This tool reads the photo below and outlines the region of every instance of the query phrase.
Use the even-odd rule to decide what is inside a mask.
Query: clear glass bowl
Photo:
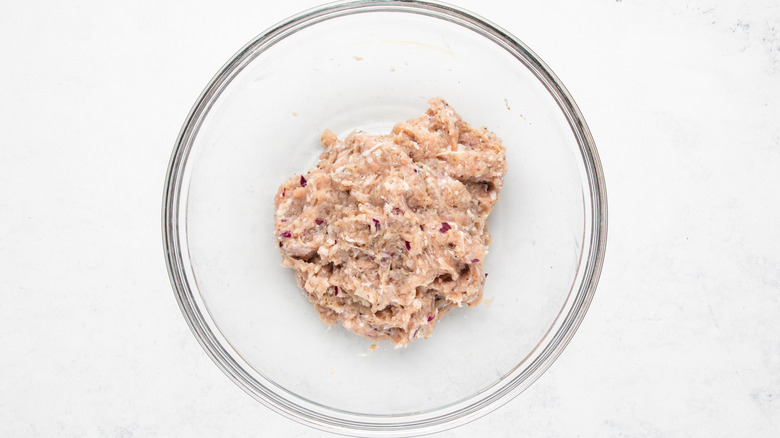
[[[603,176],[592,137],[581,114],[568,92],[547,66],[525,45],[498,26],[454,6],[412,1],[359,1],[333,4],[299,14],[271,28],[239,51],[216,75],[195,104],[182,129],[171,160],[164,197],[163,226],[165,252],[173,288],[185,318],[200,343],[218,366],[246,392],[272,409],[302,423],[333,432],[364,436],[408,436],[443,430],[480,417],[520,394],[551,365],[575,332],[593,296],[603,260],[606,235],[606,196]],[[482,306],[453,310],[438,324],[431,338],[414,341],[408,348],[396,349],[387,341],[371,352],[371,342],[337,327],[326,328],[294,282],[293,271],[281,267],[273,226],[273,195],[282,181],[313,166],[320,152],[319,137],[326,127],[341,135],[357,128],[377,133],[388,133],[393,124],[422,114],[430,97],[442,96],[472,125],[485,126],[502,138],[507,149],[508,173],[497,205],[488,222],[494,239],[485,262],[488,276]]]

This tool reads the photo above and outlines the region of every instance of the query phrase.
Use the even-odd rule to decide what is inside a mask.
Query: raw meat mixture
[[[506,170],[505,149],[499,138],[484,128],[472,129],[442,98],[433,98],[424,116],[395,125],[390,135],[372,135],[362,132],[351,132],[343,142],[331,131],[325,131],[321,140],[325,148],[316,167],[283,183],[275,196],[275,231],[284,266],[294,268],[298,282],[324,322],[332,325],[339,322],[350,331],[372,339],[391,339],[398,348],[417,338],[430,336],[436,322],[453,306],[476,305],[482,298],[485,276],[483,264],[490,241],[486,220],[496,201]]]

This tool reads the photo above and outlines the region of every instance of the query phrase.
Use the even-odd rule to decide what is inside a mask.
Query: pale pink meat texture
[[[371,339],[390,339],[398,348],[417,338],[430,336],[435,324],[452,306],[475,305],[481,301],[485,276],[483,265],[490,240],[486,220],[496,202],[506,171],[506,151],[499,138],[484,128],[472,129],[441,97],[429,100],[429,108],[421,117],[397,124],[389,135],[370,135],[360,131],[350,133],[343,142],[332,131],[325,131],[321,140],[325,148],[316,167],[301,175],[295,175],[281,185],[275,197],[275,231],[284,266],[294,268],[298,282],[324,322],[331,324],[341,323],[348,330]]]

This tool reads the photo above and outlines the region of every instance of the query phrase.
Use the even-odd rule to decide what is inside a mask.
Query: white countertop
[[[585,115],[597,143],[607,179],[610,223],[606,262],[595,299],[578,333],[559,359],[530,389],[492,414],[440,436],[780,436],[780,3],[775,1],[733,2],[724,0],[540,2],[518,6],[496,0],[454,2],[503,26],[534,49],[563,80]],[[318,437],[326,434],[292,422],[257,403],[226,378],[205,354],[188,329],[171,292],[161,248],[160,211],[164,176],[177,133],[191,105],[213,74],[239,48],[270,25],[318,2],[300,0],[267,4],[247,1],[207,2],[4,2],[0,7],[0,131],[3,137],[0,149],[0,430],[1,436],[269,436]]]

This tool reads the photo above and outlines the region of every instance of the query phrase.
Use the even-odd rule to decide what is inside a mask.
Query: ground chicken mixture
[[[373,135],[354,131],[341,142],[332,131],[324,131],[321,141],[325,149],[316,167],[283,183],[275,196],[275,231],[284,266],[294,268],[298,282],[324,322],[332,325],[340,322],[348,330],[371,339],[390,339],[398,348],[417,338],[430,336],[436,322],[453,306],[476,305],[481,301],[486,275],[483,264],[490,241],[486,220],[496,202],[506,170],[505,149],[499,138],[484,128],[472,129],[442,98],[433,98],[424,116],[395,125],[390,135]]]

